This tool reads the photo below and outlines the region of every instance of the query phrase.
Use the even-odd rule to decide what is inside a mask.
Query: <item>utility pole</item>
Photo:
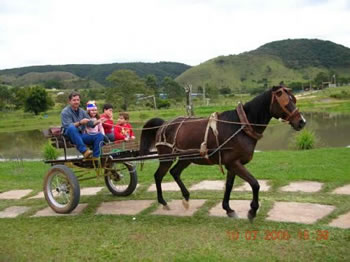
[[[205,89],[206,91],[205,86],[204,84],[203,91],[203,102],[205,105],[206,98],[206,94]]]
[[[190,84],[186,84],[184,87],[186,94],[186,108],[187,114],[188,116],[192,116],[194,115],[192,99],[192,85]]]

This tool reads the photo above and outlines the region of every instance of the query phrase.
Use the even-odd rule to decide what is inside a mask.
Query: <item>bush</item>
[[[350,97],[350,93],[346,92],[348,91],[343,90],[339,93],[333,94],[330,95],[331,98],[340,99],[349,99]]]
[[[157,108],[160,109],[165,109],[170,108],[171,104],[169,100],[165,99],[157,99]]]
[[[52,145],[50,141],[46,141],[48,142],[44,144],[43,149],[43,154],[42,154],[44,159],[47,160],[53,160],[57,159],[59,155],[59,151],[54,147]]]
[[[298,150],[305,150],[312,149],[315,147],[316,137],[315,139],[315,134],[311,131],[307,129],[303,129],[303,130],[296,134],[294,138],[294,142]]]

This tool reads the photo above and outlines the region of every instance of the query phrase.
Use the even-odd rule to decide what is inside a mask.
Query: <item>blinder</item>
[[[288,106],[292,101],[295,105],[296,104],[296,100],[295,96],[291,93],[290,89],[285,87],[281,87],[275,91],[272,91],[272,97],[270,107],[270,113],[275,99],[281,108],[287,115],[287,117],[283,120],[287,121],[299,114],[300,114],[297,107],[296,107],[291,112],[288,108]]]

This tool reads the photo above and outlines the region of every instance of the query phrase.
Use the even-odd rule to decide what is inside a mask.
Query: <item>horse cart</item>
[[[50,140],[52,145],[58,149],[63,149],[64,154],[61,159],[53,160],[46,160],[45,163],[52,165],[45,176],[43,188],[45,197],[50,207],[57,213],[69,213],[75,209],[79,202],[80,198],[80,187],[79,182],[85,180],[92,179],[98,177],[103,177],[108,190],[115,196],[127,196],[133,193],[137,185],[137,174],[135,165],[130,162],[138,155],[138,143],[134,141],[123,142],[118,144],[110,143],[101,147],[101,153],[99,159],[85,159],[81,156],[68,156],[68,149],[76,147],[61,133],[59,128],[53,128],[48,130],[44,131],[44,135]],[[96,174],[91,177],[91,170]]]
[[[166,161],[181,156],[192,155],[192,152],[177,154],[167,154],[160,156],[155,152],[152,151],[145,155],[139,155],[139,143],[136,140],[105,144],[101,148],[101,153],[99,159],[85,159],[82,155],[68,156],[68,150],[76,146],[70,142],[68,138],[63,135],[59,127],[49,129],[44,131],[44,136],[49,139],[52,145],[58,149],[63,149],[63,158],[52,160],[45,160],[45,163],[52,166],[45,175],[43,189],[45,198],[51,208],[57,213],[66,214],[71,212],[78,206],[80,199],[80,186],[79,182],[82,181],[102,177],[108,190],[115,196],[128,196],[132,194],[136,188],[138,179],[135,162],[154,159],[158,159],[161,161]],[[95,173],[91,177],[91,170]]]

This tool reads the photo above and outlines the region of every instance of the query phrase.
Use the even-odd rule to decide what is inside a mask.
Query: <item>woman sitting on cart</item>
[[[64,129],[64,133],[71,141],[75,145],[79,152],[83,154],[84,158],[90,158],[92,154],[93,158],[98,158],[100,155],[100,147],[104,138],[103,133],[91,134],[84,133],[85,127],[92,127],[96,126],[99,122],[91,120],[87,112],[80,108],[80,93],[73,91],[69,96],[69,104],[62,110],[61,115],[61,122]],[[93,152],[86,147],[86,145],[93,145]]]

